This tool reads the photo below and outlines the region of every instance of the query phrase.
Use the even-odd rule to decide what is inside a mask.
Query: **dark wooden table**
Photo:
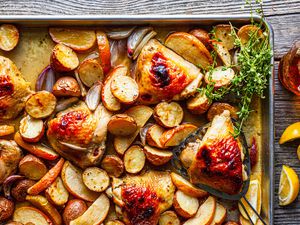
[[[292,166],[300,176],[300,162],[297,157],[296,149],[300,142],[281,146],[278,143],[279,138],[286,126],[294,122],[300,121],[300,99],[284,90],[277,79],[277,73],[278,63],[280,59],[288,50],[291,46],[294,40],[300,40],[300,0],[264,0],[264,12],[268,21],[272,24],[275,34],[275,57],[276,61],[275,66],[276,71],[275,74],[275,138],[275,166],[276,170],[275,181],[275,207],[274,224],[279,225],[287,224],[292,225],[300,224],[300,197],[294,203],[287,207],[279,207],[277,193],[280,173],[282,164]],[[249,12],[249,8],[243,8],[244,0],[139,0],[39,0],[0,0],[0,14],[9,15],[38,15],[42,14],[47,15],[60,15],[64,14],[69,15],[84,15],[91,14],[95,15],[114,14],[191,14],[195,15],[204,14],[230,14],[245,13]]]

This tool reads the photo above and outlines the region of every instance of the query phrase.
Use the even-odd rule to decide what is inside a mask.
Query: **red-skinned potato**
[[[2,24],[0,27],[0,49],[6,51],[10,51],[14,49],[17,45],[19,41],[19,32],[17,28],[14,25],[10,24]]]
[[[197,198],[190,196],[179,190],[175,193],[174,197],[173,204],[176,212],[183,217],[188,218],[189,218],[195,215],[199,207],[199,202]]]
[[[207,119],[211,122],[216,115],[220,115],[225,110],[229,110],[230,112],[230,116],[235,119],[238,119],[237,111],[238,113],[238,111],[236,107],[232,106],[229,104],[228,103],[214,102],[210,107],[207,113]]]
[[[25,201],[25,199],[27,195],[27,190],[36,183],[35,181],[27,179],[24,179],[19,181],[12,187],[11,192],[12,197],[18,201],[21,202]]]
[[[14,209],[14,205],[13,201],[12,201],[0,196],[0,222],[2,223],[6,221],[13,215]]]
[[[166,130],[162,127],[156,124],[150,126],[147,131],[146,136],[146,142],[151,146],[160,148],[164,148],[164,146],[162,144],[160,139],[163,134],[165,131]]]
[[[80,79],[86,86],[91,87],[98,81],[103,82],[104,80],[104,76],[102,68],[97,59],[87,59],[80,63],[80,64],[77,70]]]
[[[41,211],[34,207],[30,206],[22,206],[18,208],[17,208],[14,213],[13,218],[14,221],[19,222],[25,225],[29,224],[30,225],[34,224],[45,225],[53,224],[53,223],[48,216]]]
[[[119,136],[127,136],[132,134],[138,129],[137,124],[133,118],[126,114],[117,114],[113,116],[112,116],[110,120],[107,125],[108,131],[114,135]]]
[[[53,204],[60,206],[65,205],[63,204],[67,203],[69,196],[69,194],[64,185],[61,178],[59,177],[57,177],[55,181],[46,189],[45,194],[48,200]]]
[[[211,103],[207,97],[205,93],[201,92],[198,92],[195,97],[190,98],[187,102],[187,108],[191,113],[196,114],[198,115],[203,114],[209,109]]]
[[[39,119],[35,119],[28,115],[24,117],[20,122],[19,130],[20,134],[25,141],[30,142],[37,142],[43,137],[45,128],[44,125],[43,120]]]
[[[24,156],[19,163],[19,172],[29,179],[34,180],[38,180],[42,178],[47,172],[48,170],[45,164],[38,158],[32,155],[28,154],[29,155]]]
[[[144,148],[144,152],[148,161],[152,164],[156,166],[159,166],[165,164],[170,161],[173,155],[172,151],[166,150],[162,150],[146,145]]]
[[[87,205],[86,204],[83,200],[77,199],[71,199],[73,200],[69,200],[63,212],[63,220],[66,225],[69,225],[71,221],[77,218],[83,214],[87,209]]]
[[[179,125],[182,122],[184,113],[182,108],[178,103],[174,102],[169,102],[171,103],[166,102],[162,102],[158,104],[157,104],[155,108],[154,109],[154,118],[157,122],[160,125],[167,128],[172,128]]]
[[[194,36],[205,45],[205,47],[209,49],[210,48],[210,44],[209,42],[210,38],[209,34],[206,30],[198,28],[196,29],[194,29],[189,32],[191,34]]]
[[[104,74],[106,74],[110,71],[111,65],[111,58],[110,47],[108,39],[105,33],[101,31],[97,31],[96,34],[98,47],[99,53],[99,57],[101,61],[101,64]]]
[[[79,97],[81,94],[80,88],[78,83],[75,78],[67,76],[63,77],[60,77],[55,83],[53,87],[52,93],[56,96],[61,97],[68,96]]]
[[[213,83],[214,87],[214,88],[219,89],[217,88],[225,87],[230,85],[233,78],[234,78],[235,74],[234,70],[230,68],[225,68],[222,66],[221,66],[213,69],[213,70],[206,73],[204,79],[207,84]]]
[[[118,177],[122,175],[124,171],[124,166],[123,162],[118,156],[114,155],[106,155],[102,161],[101,163],[101,167],[107,172],[109,176]]]
[[[57,44],[54,48],[52,52],[52,54],[50,60],[51,67],[56,71],[59,72],[68,72],[73,70],[77,68],[79,64],[79,60],[76,53],[70,48],[62,44]]]
[[[248,24],[250,25],[245,25],[243,26],[239,29],[237,34],[240,39],[242,44],[245,45],[249,40],[252,35],[256,35],[260,38],[263,39],[264,37],[263,33],[261,29],[254,25]]]

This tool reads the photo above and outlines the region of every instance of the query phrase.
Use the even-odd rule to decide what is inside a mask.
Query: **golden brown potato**
[[[160,215],[159,221],[159,225],[180,225],[180,221],[178,217],[174,211],[166,211]]]
[[[0,49],[6,51],[10,51],[14,49],[18,43],[19,41],[19,32],[17,28],[14,25],[10,24],[2,24],[0,27]]]
[[[108,174],[110,176],[118,177],[122,175],[124,171],[124,166],[123,162],[118,156],[112,155],[108,155],[106,156],[105,156],[101,163],[101,166]]]
[[[178,103],[174,102],[169,102],[171,103],[166,102],[162,102],[158,104],[157,104],[154,110],[154,118],[157,122],[159,124],[164,127],[168,128],[172,128],[177,126],[182,122],[184,113],[182,108]]]
[[[264,37],[263,33],[261,29],[254,25],[248,24],[250,25],[245,25],[243,26],[239,29],[237,34],[240,39],[242,44],[245,45],[249,40],[252,35],[255,35],[260,38],[263,39]]]
[[[2,223],[9,219],[13,214],[14,210],[14,205],[13,201],[12,201],[0,196],[0,222]]]
[[[181,161],[185,168],[189,168],[193,161],[195,156],[196,155],[201,142],[197,140],[196,142],[192,142],[188,143],[188,144],[185,149],[182,150],[179,157],[180,161]]]
[[[51,93],[46,91],[41,91],[32,95],[27,101],[25,107],[26,112],[31,116],[34,118],[39,119],[45,118],[49,116],[54,112],[56,105],[56,100],[55,96]]]
[[[108,131],[114,135],[119,136],[127,136],[133,134],[137,129],[137,124],[133,118],[126,114],[117,114],[113,116],[112,116],[110,120],[107,125]]]
[[[11,221],[5,224],[6,225],[25,225],[19,222]],[[26,223],[26,225],[31,225],[33,224]]]
[[[201,72],[190,84],[186,86],[184,90],[179,94],[175,96],[174,96],[173,100],[176,101],[184,100],[190,97],[195,95],[197,93],[197,89],[201,86],[202,80],[202,79],[204,76]]]
[[[124,223],[118,220],[110,220],[106,222],[105,225],[126,225]]]
[[[146,158],[142,148],[141,147],[137,145],[133,145],[125,152],[124,157],[124,162],[125,170],[129,173],[135,174],[140,172],[144,167]]]
[[[19,163],[19,173],[23,175],[29,179],[34,180],[38,180],[42,178],[47,172],[48,170],[45,164],[38,158],[33,155],[32,155],[29,154],[24,157],[23,157]]]
[[[53,223],[49,218],[49,217],[39,210],[37,208],[29,206],[23,206],[16,209],[13,215],[13,219],[14,221],[19,222],[25,225],[33,225],[37,224],[42,225],[46,225],[53,224]]]
[[[199,207],[199,202],[197,198],[190,196],[179,190],[174,195],[173,205],[176,212],[180,215],[185,218],[189,218],[195,215]]]
[[[10,125],[0,125],[0,137],[9,135],[14,133],[15,131],[15,130],[14,126]]]
[[[156,166],[159,166],[165,164],[170,161],[173,155],[172,151],[166,150],[162,150],[146,145],[144,148],[144,152],[148,161],[152,164]]]
[[[43,120],[39,119],[35,119],[28,115],[27,115],[20,121],[19,132],[22,137],[23,140],[29,142],[37,142],[43,137],[45,128],[44,125]]]
[[[224,220],[225,220],[227,215],[227,211],[225,207],[219,203],[217,201],[216,205],[215,216],[214,214],[213,223],[212,221],[211,225],[219,225],[223,224]]]
[[[230,67],[232,63],[231,54],[230,55],[229,51],[222,42],[219,42],[214,40],[212,41],[212,45],[213,49],[217,52],[217,54],[222,61],[224,65],[229,67],[229,65]]]
[[[61,206],[68,202],[69,194],[68,192],[64,186],[62,179],[59,177],[57,177],[55,181],[51,184],[51,186],[46,189],[45,194],[48,200],[52,203],[56,205]]]
[[[210,47],[210,38],[209,33],[205,30],[198,28],[199,29],[195,29],[189,32],[191,34],[194,36],[205,45],[205,47],[209,49]]]
[[[146,142],[151,146],[157,147],[160,148],[164,148],[164,146],[162,144],[160,139],[163,134],[165,131],[165,129],[157,124],[153,124],[155,125],[150,126],[147,131],[146,136]]]
[[[190,34],[183,32],[175,32],[170,35],[165,42],[165,45],[176,52],[176,53],[180,55],[188,61],[192,63],[197,66],[205,69],[212,64],[213,60],[209,52],[203,43],[200,41],[194,36]]]
[[[108,39],[106,33],[105,33],[101,31],[97,31],[96,34],[98,48],[100,61],[101,61],[101,64],[104,74],[106,74],[110,71],[111,67],[111,57],[109,40]]]
[[[78,52],[85,52],[92,48],[95,44],[96,42],[96,38],[95,31],[91,30],[78,29],[72,28],[56,28],[52,27],[54,28],[49,28],[49,33],[51,37],[54,42],[63,44],[73,49]]]
[[[63,96],[68,96],[79,97],[81,94],[80,88],[78,83],[75,78],[67,76],[65,77],[60,77],[56,82],[53,87],[52,93],[56,96],[60,97]]]
[[[122,103],[127,104],[131,104],[135,102],[138,98],[139,94],[139,89],[138,85],[135,80],[128,76],[117,76],[113,78],[111,82],[111,91],[114,96]]]
[[[27,179],[23,179],[25,180],[21,180],[16,183],[15,186],[13,186],[11,190],[11,195],[12,193],[13,198],[20,202],[24,202],[27,195],[27,190],[36,183],[35,182],[35,181]]]
[[[98,81],[103,82],[104,80],[104,76],[102,68],[100,64],[97,59],[86,59],[88,60],[84,60],[79,66],[77,70],[80,79],[86,86],[91,87]]]
[[[219,24],[215,27],[214,32],[215,30],[215,38],[216,38],[221,41],[224,46],[229,50],[231,50],[235,47],[234,46],[235,39],[233,35],[231,35],[232,29],[231,25],[227,24]]]
[[[221,66],[213,69],[213,70],[206,73],[204,78],[206,83],[208,84],[213,83],[214,87],[214,88],[219,89],[217,88],[225,87],[230,85],[232,80],[235,76],[235,73],[233,69],[231,68],[225,68],[222,66]]]
[[[84,184],[91,190],[97,192],[102,192],[106,190],[110,183],[110,179],[106,171],[101,169],[97,167],[90,167],[86,169],[85,169],[82,175],[83,181]]]
[[[69,225],[71,221],[77,218],[83,214],[87,209],[87,205],[86,204],[83,200],[77,199],[71,199],[73,200],[69,200],[63,212],[63,220],[66,225]]]
[[[79,64],[79,60],[75,52],[70,48],[62,44],[57,44],[54,48],[52,52],[52,54],[50,60],[51,67],[56,71],[59,72],[68,72],[73,70],[77,68]]]
[[[231,105],[227,103],[216,102],[212,104],[207,113],[207,119],[211,122],[216,115],[220,115],[224,110],[226,110],[230,111],[230,116],[235,119],[238,119],[237,111],[238,113],[238,111],[236,107],[232,106]]]
[[[204,92],[200,92],[194,97],[190,98],[187,102],[187,109],[194,114],[201,114],[205,113],[208,109],[210,105],[211,104],[209,100]]]

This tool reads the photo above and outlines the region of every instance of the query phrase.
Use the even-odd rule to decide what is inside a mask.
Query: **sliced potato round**
[[[189,124],[182,124],[170,130],[164,132],[160,139],[163,146],[165,147],[176,146],[178,145],[192,133],[196,131],[197,127],[195,125]]]
[[[220,42],[213,40],[212,42],[212,46],[213,48],[217,53],[220,59],[221,59],[225,66],[230,66],[232,64],[231,53],[230,55],[229,51],[222,42]]]
[[[165,164],[170,161],[173,155],[172,151],[164,150],[160,150],[156,148],[146,145],[144,148],[144,152],[148,161],[152,164],[156,166],[159,166]]]
[[[225,221],[227,213],[226,208],[224,206],[217,202],[216,205],[216,209],[212,224],[213,225],[219,225],[223,224],[224,220]]]
[[[146,158],[142,148],[141,147],[137,145],[133,145],[125,152],[124,157],[124,162],[125,170],[129,173],[135,174],[140,172],[144,167]]]
[[[248,24],[250,25],[245,25],[243,26],[239,29],[237,34],[240,39],[242,44],[245,45],[249,40],[252,35],[255,35],[260,38],[263,39],[264,37],[263,33],[261,29],[254,25]]]
[[[109,176],[118,177],[122,175],[124,171],[124,166],[123,162],[118,156],[112,155],[108,155],[106,156],[105,156],[101,163],[101,167],[107,172]]]
[[[106,171],[101,169],[97,167],[90,167],[86,169],[85,169],[82,175],[83,179],[83,183],[91,190],[97,192],[102,192],[106,190],[110,183],[110,180],[108,175]]]
[[[48,171],[48,170],[46,166],[40,159],[33,155],[27,154],[29,155],[24,156],[19,163],[19,172],[27,178],[33,180],[40,180]]]
[[[30,97],[27,101],[25,107],[26,112],[32,117],[38,119],[40,119],[45,118],[49,116],[54,112],[56,105],[56,100],[55,96],[51,93],[46,91],[40,91],[30,96]]]
[[[180,55],[188,61],[196,65],[205,69],[212,64],[213,60],[209,52],[203,43],[200,41],[194,36],[188,33],[182,32],[175,32],[168,36],[168,37],[165,42],[165,45]]]
[[[95,31],[91,30],[87,30],[70,28],[49,28],[49,33],[53,41],[57,43],[63,44],[73,49],[78,52],[83,52],[87,51],[92,48],[95,44],[96,42],[96,38]]]
[[[48,200],[52,203],[56,205],[61,206],[68,202],[69,194],[65,187],[64,187],[62,179],[59,177],[57,177],[55,181],[51,184],[51,186],[46,189],[45,194]]]
[[[146,136],[146,142],[151,146],[157,147],[160,148],[164,148],[164,146],[162,144],[160,139],[163,134],[165,131],[165,129],[157,124],[153,124],[155,125],[150,126],[147,131]]]
[[[207,84],[213,83],[215,88],[225,87],[229,85],[234,77],[235,75],[234,70],[231,68],[226,68],[221,66],[216,68],[212,70],[214,71],[208,72],[206,73],[204,79]]]
[[[196,37],[199,41],[201,41],[208,49],[210,46],[210,42],[209,44],[210,38],[209,34],[206,30],[198,28],[197,29],[191,30],[189,33]]]
[[[10,51],[14,49],[18,43],[19,41],[19,32],[17,28],[14,25],[10,24],[2,24],[0,27],[0,49],[6,51]]]
[[[91,87],[98,81],[102,81],[101,82],[104,80],[104,76],[102,68],[97,59],[86,59],[88,60],[84,60],[79,66],[77,70],[79,76],[81,80],[86,86]]]
[[[183,119],[184,113],[182,108],[178,103],[174,102],[166,103],[168,102],[162,102],[158,104],[157,104],[154,110],[154,118],[157,122],[159,124],[164,127],[168,128],[172,128],[177,126],[181,123]]]
[[[174,206],[176,212],[180,215],[186,218],[189,218],[195,215],[199,207],[199,202],[197,198],[190,196],[179,190],[175,193],[175,194],[173,202],[173,206]]]
[[[217,24],[219,25],[215,26],[215,38],[216,38],[221,41],[224,46],[229,50],[231,50],[235,47],[234,46],[235,39],[233,35],[231,35],[232,30],[232,26],[228,24]]]
[[[179,94],[175,95],[173,98],[173,100],[177,101],[184,100],[196,94],[197,92],[197,90],[200,86],[202,82],[202,79],[204,76],[201,72],[190,84],[186,86],[184,90]]]
[[[48,225],[53,223],[49,218],[49,217],[39,210],[33,207],[29,206],[21,206],[14,211],[13,218],[14,221],[19,222],[23,224],[31,224],[29,225],[35,224],[44,225]]]
[[[75,78],[68,76],[64,76],[66,77],[60,77],[55,83],[53,87],[52,93],[56,96],[60,97],[63,96],[68,96],[79,97],[81,94],[80,88],[78,83]]]
[[[187,102],[187,109],[194,114],[202,114],[206,112],[209,108],[210,104],[210,102],[205,93],[201,92],[200,92],[194,97],[190,98]]]
[[[125,136],[133,134],[137,129],[137,124],[133,118],[126,114],[117,114],[113,116],[112,116],[110,120],[107,125],[108,131],[114,135],[119,136]]]
[[[122,103],[127,104],[131,104],[135,102],[138,98],[139,94],[139,90],[138,85],[135,80],[128,76],[117,76],[113,78],[111,84],[111,91],[114,96]]]
[[[73,70],[77,68],[79,64],[79,60],[76,53],[70,48],[62,44],[58,44],[54,47],[50,60],[51,66],[55,71],[62,72],[68,72]]]
[[[200,140],[196,140],[198,141],[188,143],[188,144],[185,149],[182,150],[180,154],[179,158],[185,168],[189,168],[193,161],[195,157],[200,146],[201,142]]]
[[[28,142],[37,142],[43,137],[44,133],[44,124],[42,120],[40,119],[35,119],[28,115],[27,114],[20,122],[19,130],[21,137],[22,135],[22,139]]]
[[[174,211],[166,211],[160,215],[159,221],[159,225],[180,225],[180,221],[178,217]]]
[[[210,106],[210,107],[207,113],[207,119],[211,122],[216,115],[220,115],[225,110],[231,111],[230,112],[230,116],[235,119],[238,119],[237,111],[238,112],[237,108],[227,103],[215,102]]]

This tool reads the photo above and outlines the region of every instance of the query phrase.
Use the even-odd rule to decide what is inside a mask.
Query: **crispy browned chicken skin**
[[[235,139],[232,135],[234,128],[230,116],[230,112],[226,110],[220,115],[218,115],[213,119],[211,127],[207,131],[195,156],[191,166],[188,170],[192,183],[200,183],[205,184],[223,192],[230,194],[237,194],[241,190],[244,179],[243,170],[244,172],[243,161],[244,157],[242,144],[240,143],[239,139]]]
[[[0,119],[13,119],[22,111],[25,106],[25,102],[27,98],[31,93],[29,83],[24,80],[20,72],[16,66],[10,59],[0,56]]]

